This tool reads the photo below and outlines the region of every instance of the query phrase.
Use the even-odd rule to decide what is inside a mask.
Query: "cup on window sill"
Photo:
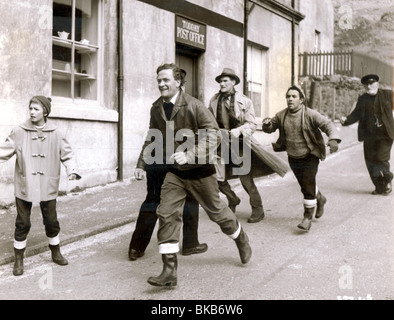
[[[87,45],[89,44],[89,40],[85,39],[83,39],[79,42],[82,44]]]
[[[71,67],[69,63],[68,62],[65,66],[65,70],[66,72],[70,72],[71,71]]]
[[[69,35],[70,34],[64,31],[60,32],[59,30],[58,32],[58,36],[62,39],[66,40],[68,37]]]

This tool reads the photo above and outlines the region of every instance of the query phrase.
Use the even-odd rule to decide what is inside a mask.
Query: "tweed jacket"
[[[242,131],[249,128],[251,135],[256,131],[257,125],[252,101],[246,96],[236,90],[234,98],[234,109],[235,117],[239,120],[240,124],[238,128]],[[217,114],[217,108],[220,96],[220,92],[214,95],[211,99],[209,103],[209,109],[212,113],[216,120]]]

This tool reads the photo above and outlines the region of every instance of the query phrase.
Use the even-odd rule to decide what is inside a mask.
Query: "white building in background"
[[[208,104],[209,99],[219,88],[214,78],[226,67],[233,68],[242,80],[237,89],[246,93],[253,99],[257,118],[273,115],[283,107],[284,93],[292,83],[297,82],[298,54],[318,47],[322,50],[333,50],[333,10],[331,1],[301,0],[214,0],[126,0],[30,0],[10,1],[0,0],[0,12],[2,19],[0,26],[0,139],[5,139],[10,130],[28,117],[28,102],[33,95],[51,96],[53,101],[50,117],[66,135],[76,154],[83,179],[77,182],[70,182],[62,175],[61,188],[65,193],[77,187],[82,188],[113,182],[119,179],[131,178],[148,125],[150,105],[159,95],[155,78],[156,67],[165,62],[175,62],[188,72],[186,91]],[[13,203],[13,176],[14,162],[0,163],[0,204]]]

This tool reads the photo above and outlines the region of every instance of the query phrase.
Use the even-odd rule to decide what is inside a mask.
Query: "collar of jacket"
[[[378,104],[378,108],[379,107],[381,112],[384,112],[385,106],[387,104],[389,104],[390,100],[385,97],[385,93],[382,89],[378,89],[378,91],[375,97],[376,97],[375,104]],[[390,106],[392,110],[393,107],[394,106]]]
[[[29,119],[24,122],[25,123],[20,124],[20,127],[28,131],[37,131],[37,129],[32,122],[31,119]],[[57,128],[52,122],[48,121],[47,122],[45,126],[42,130],[43,132],[47,132],[56,130]]]
[[[238,118],[242,110],[243,113],[244,112],[246,108],[244,100],[244,96],[241,92],[235,91],[234,98],[234,108],[235,116]],[[214,113],[215,119],[217,115],[217,108],[221,93],[220,94],[220,91],[214,95],[211,100],[209,105],[212,109]]]
[[[172,120],[176,114],[180,109],[188,104],[186,98],[186,96],[183,90],[180,90],[178,97],[174,105],[174,106],[170,120]],[[163,103],[164,101],[162,97],[158,98],[153,104],[153,107],[157,109],[164,119],[167,120],[167,119],[164,112]]]

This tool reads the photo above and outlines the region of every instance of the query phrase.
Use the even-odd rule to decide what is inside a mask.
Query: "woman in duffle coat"
[[[61,163],[65,166],[67,174],[70,180],[80,179],[75,158],[70,145],[66,139],[53,123],[46,120],[51,110],[51,99],[43,96],[35,96],[30,100],[29,105],[30,118],[12,130],[4,143],[0,143],[0,162],[7,161],[16,154],[14,178],[14,189],[16,201],[17,216],[15,225],[14,244],[15,258],[14,275],[23,275],[23,257],[26,246],[26,239],[31,227],[30,216],[33,203],[39,203],[42,213],[53,261],[58,264],[65,265],[69,262],[61,255],[59,245],[60,241],[59,237],[60,227],[57,217],[56,208],[56,199],[58,195],[61,167]]]

